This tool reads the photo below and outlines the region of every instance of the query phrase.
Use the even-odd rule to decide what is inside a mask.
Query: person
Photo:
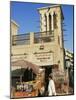
[[[56,95],[55,84],[52,78],[52,75],[49,75],[49,79],[48,90],[48,94],[49,96],[53,96]]]

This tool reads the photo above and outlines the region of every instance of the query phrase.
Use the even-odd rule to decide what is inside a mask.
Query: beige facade
[[[16,22],[12,20],[11,23],[11,34],[13,35],[17,35],[18,34],[18,30],[19,26]]]
[[[40,32],[38,33],[31,32],[28,34],[24,35],[20,35],[16,34],[18,33],[18,25],[16,23],[12,22],[11,23],[11,28],[12,40],[11,59],[12,63],[14,61],[21,60],[25,60],[42,67],[48,67],[50,66],[52,68],[56,66],[58,66],[58,68],[60,71],[64,71],[64,47],[63,45],[62,24],[61,24],[63,20],[63,16],[62,11],[60,6],[59,5],[57,6],[52,6],[48,7],[40,8],[38,10],[41,16],[40,17],[40,23],[41,21],[40,26],[41,26],[40,28]],[[12,71],[14,69],[13,65],[12,67]],[[18,67],[18,66],[14,68],[16,69],[20,67]]]
[[[66,63],[68,60],[70,64],[69,66],[71,66],[69,67],[73,69],[74,67],[74,63],[73,59],[74,61],[74,56],[73,52],[69,51],[70,50],[65,49],[65,59]],[[66,66],[67,68],[67,65]]]

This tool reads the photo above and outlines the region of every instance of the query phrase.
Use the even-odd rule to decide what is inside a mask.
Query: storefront
[[[38,90],[42,87],[40,87],[42,82],[44,81],[44,70],[42,69],[38,66],[27,61],[14,61],[16,62],[12,62],[12,66],[15,67],[13,66],[17,67],[18,65],[18,69],[12,70],[11,75],[11,92],[12,90],[11,94],[12,96],[10,97],[14,98],[23,97],[27,97],[38,96]],[[19,66],[21,66],[20,68],[19,70]]]

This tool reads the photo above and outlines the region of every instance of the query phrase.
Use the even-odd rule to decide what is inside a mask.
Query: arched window
[[[49,13],[49,30],[51,33],[51,15]]]
[[[54,29],[58,28],[57,27],[57,14],[54,13],[53,18],[54,25]]]
[[[60,46],[60,37],[58,35],[58,43]]]

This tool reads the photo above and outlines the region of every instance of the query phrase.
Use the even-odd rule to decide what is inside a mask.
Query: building
[[[69,82],[69,86],[73,88],[71,89],[74,89],[74,56],[73,52],[69,51],[70,50],[65,49],[65,57],[66,69],[68,70]],[[73,91],[74,93],[74,90]]]
[[[68,60],[69,62],[69,66],[72,70],[74,66],[74,56],[73,52],[69,51],[70,50],[65,49],[65,58],[66,64]],[[67,65],[66,66],[67,68]]]
[[[18,24],[15,23],[17,22],[11,21],[11,34],[12,38],[11,45],[12,45],[11,48],[11,63],[13,63],[15,61],[26,61],[31,62],[31,63],[36,65],[43,69],[45,69],[45,82],[47,81],[49,74],[53,73],[57,71],[62,72],[60,73],[64,72],[64,47],[63,36],[62,23],[64,19],[64,18],[61,6],[59,5],[55,5],[46,7],[40,8],[38,8],[38,9],[40,16],[40,32],[31,32],[27,34],[18,34],[18,28],[19,28]],[[11,68],[12,72],[14,70],[21,69],[21,66],[12,66]],[[24,77],[23,75],[22,77]]]

